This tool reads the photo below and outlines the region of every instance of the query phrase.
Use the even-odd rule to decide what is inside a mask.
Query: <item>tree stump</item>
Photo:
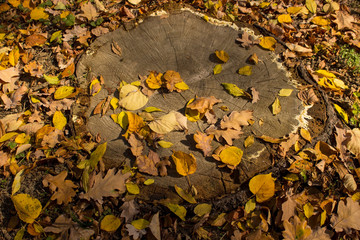
[[[175,131],[164,135],[164,140],[175,144],[170,148],[159,148],[155,151],[162,157],[171,156],[173,151],[180,151],[193,154],[197,160],[197,171],[188,177],[198,192],[198,198],[208,199],[221,196],[235,190],[245,181],[272,165],[268,150],[262,141],[255,138],[255,143],[248,148],[244,148],[244,139],[251,135],[259,136],[263,135],[279,138],[297,130],[299,126],[306,126],[306,109],[297,97],[296,81],[290,78],[286,71],[282,69],[274,53],[256,46],[247,49],[240,47],[236,40],[241,32],[234,24],[221,22],[213,23],[190,11],[181,11],[164,16],[149,16],[136,27],[128,31],[121,29],[99,37],[82,57],[77,65],[77,76],[83,87],[88,89],[92,77],[102,76],[105,84],[97,95],[90,97],[90,105],[86,108],[87,128],[94,136],[99,135],[103,142],[107,140],[107,150],[103,158],[106,168],[121,166],[125,161],[134,166],[135,159],[129,151],[129,146],[122,135],[125,131],[109,116],[114,113],[120,113],[120,109],[108,111],[104,116],[91,114],[99,102],[108,96],[118,97],[117,89],[121,81],[131,82],[139,80],[138,75],[147,76],[151,70],[163,73],[169,70],[179,72],[181,77],[190,89],[182,92],[156,93],[150,97],[145,107],[153,106],[164,110],[153,114],[155,118],[174,110],[183,114],[187,102],[196,96],[203,97],[213,96],[223,101],[214,106],[216,117],[221,119],[232,111],[252,110],[255,123],[242,129],[242,138],[234,140],[233,145],[241,148],[244,152],[241,163],[233,170],[218,167],[219,162],[210,157],[204,157],[201,151],[195,148],[193,134],[197,131],[203,132],[210,126],[204,121],[192,122],[188,121],[188,131]],[[143,192],[153,198],[164,197],[171,193],[175,184],[184,189],[188,188],[187,179],[176,172],[173,161],[165,177],[143,175],[155,179],[155,183],[144,188]],[[220,83],[232,83],[245,90],[254,87],[259,93],[260,101],[253,103],[246,99],[232,96],[225,91]],[[222,67],[222,73],[213,75],[213,67],[220,63],[214,54],[215,50],[225,50],[231,58]],[[280,89],[295,89],[289,97],[280,97],[281,113],[273,115],[271,107]],[[260,60],[258,64],[252,66],[252,75],[244,76],[237,74],[238,69],[248,64],[248,58],[255,52]],[[115,41],[122,51],[121,56],[113,52],[111,46]],[[220,145],[225,145],[224,141],[219,141],[212,141],[213,150]],[[226,105],[230,112],[221,111],[220,107]],[[261,126],[258,121],[264,121]]]

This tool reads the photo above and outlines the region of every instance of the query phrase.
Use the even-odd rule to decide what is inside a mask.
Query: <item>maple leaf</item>
[[[65,180],[65,179],[67,175],[67,171],[62,171],[62,172],[55,176],[53,176],[49,174],[43,179],[43,184],[45,187],[49,186],[49,187],[54,194],[52,195],[51,200],[57,200],[57,204],[62,204],[67,205],[70,201],[71,203],[71,198],[75,196],[77,194],[76,193],[73,188],[77,188],[77,186],[70,180]]]
[[[253,120],[253,111],[247,110],[245,110],[240,112],[234,111],[228,116],[224,116],[220,123],[220,127],[223,129],[225,129],[229,128],[237,130],[241,130],[241,126],[245,126],[249,125],[249,121],[252,120]]]
[[[240,42],[240,45],[245,48],[248,48],[252,46],[253,45],[260,43],[260,41],[259,39],[255,39],[254,36],[250,35],[249,34],[248,32],[244,31],[241,35],[241,37],[236,39],[237,42]]]
[[[350,229],[360,230],[360,221],[359,223],[360,215],[360,207],[359,203],[353,200],[349,196],[346,200],[346,206],[344,201],[340,201],[338,205],[337,214],[337,216],[333,215],[331,218],[331,225],[335,230],[337,232],[343,232],[341,231],[349,232]]]
[[[203,151],[204,156],[209,156],[209,155],[212,150],[211,143],[214,137],[214,135],[208,135],[204,133],[197,131],[196,135],[195,133],[194,136],[194,140],[197,144],[196,143],[196,148],[197,148]]]
[[[338,30],[346,29],[350,29],[350,31],[353,27],[353,24],[351,23],[355,22],[355,18],[347,12],[343,11],[336,11],[336,20],[332,21],[338,25]]]
[[[60,215],[51,226],[45,227],[44,230],[46,232],[50,232],[58,234],[61,236],[57,239],[90,239],[91,236],[95,233],[94,230],[90,229],[85,229],[83,228],[78,224],[74,222],[69,218],[68,218],[64,215]]]
[[[139,212],[138,207],[133,199],[128,201],[124,202],[122,206],[121,205],[120,210],[122,210],[120,217],[124,217],[126,222],[131,222],[134,218]]]
[[[310,226],[307,225],[307,221],[305,220],[303,220],[301,221],[298,216],[294,216],[293,223],[288,222],[290,221],[285,220],[283,223],[285,229],[282,233],[285,240],[304,240],[308,238],[311,235],[312,231],[310,227]]]
[[[233,139],[239,139],[241,134],[244,133],[240,130],[232,129],[215,129],[217,128],[213,125],[212,125],[208,128],[207,128],[205,132],[209,135],[213,134],[217,140],[218,142],[222,138],[225,140],[228,145],[232,145],[233,143]]]
[[[132,174],[129,172],[122,174],[119,170],[116,174],[114,169],[109,169],[105,177],[103,179],[100,173],[94,176],[94,184],[90,188],[87,193],[80,193],[80,197],[88,200],[92,199],[96,201],[101,204],[103,203],[103,197],[117,197],[126,191],[125,182],[130,176]]]
[[[212,109],[215,104],[222,102],[221,100],[217,99],[213,96],[209,97],[196,97],[196,99],[194,101],[187,105],[187,108],[194,109],[192,110],[196,110],[200,113],[204,113],[207,111]]]
[[[156,176],[158,175],[158,171],[156,165],[157,164],[160,162],[160,158],[156,152],[150,150],[148,156],[143,156],[145,155],[139,156],[137,157],[135,162],[139,170],[139,171],[150,174],[151,175]]]

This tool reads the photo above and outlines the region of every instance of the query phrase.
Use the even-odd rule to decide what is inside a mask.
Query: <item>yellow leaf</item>
[[[332,73],[327,71],[327,70],[320,69],[316,71],[316,74],[321,75],[319,76],[330,78],[334,78],[336,77],[335,74]]]
[[[174,185],[174,187],[179,196],[188,202],[193,204],[197,203],[197,202],[193,196],[191,194],[187,193],[181,188],[176,185]]]
[[[347,114],[339,105],[335,104],[334,105],[335,109],[345,122],[348,123],[348,116]],[[1,143],[1,139],[0,141]]]
[[[160,146],[163,148],[169,148],[174,145],[173,144],[173,143],[161,140],[157,142],[159,145]]]
[[[35,96],[31,96],[31,102],[35,104],[41,102],[40,99]]]
[[[330,21],[326,19],[321,16],[317,16],[315,17],[310,21],[317,25],[322,26],[326,26],[330,24]]]
[[[96,78],[93,80],[92,81],[89,87],[90,89],[90,93],[93,97],[94,96],[99,93],[101,89],[101,85],[99,80]]]
[[[252,74],[252,66],[247,66],[249,65],[242,67],[238,70],[238,72],[240,75],[249,76]]]
[[[129,124],[128,115],[125,111],[123,111],[119,113],[117,117],[117,121],[116,121],[120,126],[122,129],[126,129],[127,128]]]
[[[107,142],[104,143],[99,145],[98,145],[96,149],[91,153],[89,161],[90,167],[92,169],[94,169],[97,165],[98,163],[102,158],[106,151],[107,146]]]
[[[242,97],[242,96],[250,99],[252,98],[251,95],[242,89],[238,87],[234,84],[228,83],[222,83],[222,85],[228,93],[232,95],[233,96],[238,97]]]
[[[185,115],[189,121],[194,122],[195,122],[201,119],[204,116],[197,110],[188,108],[187,106],[192,103],[195,99],[193,98],[189,100],[186,105],[185,111]]]
[[[131,194],[132,194],[136,195],[140,193],[140,190],[137,184],[130,182],[129,182],[125,184],[126,186],[127,191]]]
[[[254,142],[254,136],[249,136],[245,139],[244,143],[244,147],[246,148],[251,146]]]
[[[264,135],[261,136],[256,138],[259,138],[267,142],[274,143],[280,143],[285,140],[277,138],[275,138]]]
[[[218,64],[214,67],[213,72],[214,75],[221,73],[222,69],[222,64]]]
[[[181,220],[185,221],[185,217],[187,212],[185,208],[184,207],[177,204],[170,203],[166,203],[165,206],[169,208],[170,212],[171,211],[178,216]]]
[[[205,214],[209,214],[211,212],[212,206],[210,204],[204,203],[203,204],[199,204],[194,208],[194,212],[197,216],[201,217],[205,215]]]
[[[153,72],[151,72],[147,78],[146,80],[147,86],[151,89],[157,89],[161,88],[162,84],[161,78],[162,74],[159,74],[158,76],[155,76]],[[159,78],[159,75],[161,76]]]
[[[40,201],[38,199],[34,198],[27,194],[18,194],[16,195],[11,197],[14,204],[16,210],[21,220],[27,223],[33,223],[38,216],[40,215],[42,208]]]
[[[138,219],[133,221],[132,220],[131,225],[133,225],[136,229],[141,230],[146,228],[150,225],[149,221],[148,221],[144,219]]]
[[[310,142],[310,144],[312,139],[309,131],[303,128],[300,129],[300,134],[302,138],[303,138],[309,142]]]
[[[324,225],[325,222],[327,217],[326,210],[325,210],[321,213],[320,218],[320,226]]]
[[[132,111],[137,110],[141,108],[146,105],[148,101],[148,97],[143,94],[140,90],[135,91],[137,92],[131,92],[119,101],[119,105],[127,110],[131,110]]]
[[[279,15],[278,18],[278,22],[281,23],[291,23],[292,21],[290,14],[281,14],[283,15]]]
[[[158,108],[154,107],[148,107],[143,110],[143,111],[151,113],[152,112],[162,112],[162,110]]]
[[[148,185],[147,186],[152,184],[156,181],[153,179],[148,179],[144,181],[144,185]]]
[[[56,111],[53,116],[53,121],[54,127],[60,130],[64,130],[63,129],[66,125],[67,124],[67,120],[66,118],[61,111]]]
[[[36,7],[38,8],[33,9],[30,14],[31,19],[36,20],[44,19],[45,20],[49,18],[49,15],[45,12],[44,8]]]
[[[334,77],[333,81],[336,87],[343,89],[348,89],[348,88],[342,80],[335,78]]]
[[[174,151],[171,157],[172,157],[173,160],[176,166],[176,169],[179,174],[183,176],[186,176],[192,174],[196,171],[197,165],[195,157],[191,154],[189,154],[179,151]]]
[[[303,7],[289,7],[288,9],[287,7],[287,12],[290,14],[294,15],[298,13],[299,13],[302,8]]]
[[[304,214],[307,218],[310,218],[314,213],[314,207],[310,204],[312,203],[308,203],[303,206]]]
[[[271,3],[269,2],[261,2],[259,5],[260,8],[264,8],[268,7]]]
[[[23,144],[29,141],[30,141],[31,136],[30,138],[30,136],[25,134],[26,133],[22,133],[18,135],[17,135],[14,141],[19,144]]]
[[[52,41],[56,40],[58,41],[61,40],[62,36],[61,30],[54,32],[51,36],[50,38],[50,42],[54,42]]]
[[[145,124],[142,118],[138,115],[131,112],[126,112],[127,118],[123,117],[122,120],[126,125],[126,120],[127,122],[127,130],[125,134],[123,135],[126,139],[130,133],[138,131],[142,128],[143,128]],[[120,126],[122,125],[119,122]],[[120,114],[119,115],[120,117]]]
[[[20,189],[21,185],[21,176],[24,171],[24,169],[23,169],[17,173],[14,178],[14,180],[12,186],[12,195],[13,195]]]
[[[135,81],[130,83],[131,85],[139,87],[141,84],[141,82],[139,81]]]
[[[274,49],[275,51],[275,45],[277,42],[274,37],[270,37],[266,36],[268,37],[263,37],[260,39],[260,43],[259,44],[262,48],[273,51]]]
[[[306,3],[305,4],[307,8],[311,13],[315,14],[317,9],[317,5],[315,1],[316,0],[306,0]]]
[[[1,3],[3,4],[0,4],[0,13],[8,11],[10,8],[11,7],[7,4],[5,3]],[[0,35],[0,41],[2,40],[2,37]],[[1,35],[3,34],[0,34]]]
[[[4,142],[10,139],[18,134],[19,133],[14,132],[10,132],[8,133],[7,133],[2,136],[1,135],[0,142],[0,143]]]
[[[73,92],[74,92],[75,88],[70,86],[63,86],[59,87],[55,92],[54,95],[54,99],[58,100],[61,99],[69,97]]]
[[[281,89],[278,94],[278,96],[286,97],[290,96],[293,91],[293,89]]]
[[[256,195],[256,201],[260,203],[268,200],[274,196],[275,192],[275,182],[271,175],[271,173],[267,174],[260,174],[252,178],[249,183],[249,187],[251,192]]]
[[[19,0],[8,0],[9,5],[10,4],[15,8],[17,8],[21,3],[21,1]]]
[[[58,77],[59,76],[53,76],[44,74],[43,76],[46,81],[50,84],[54,84],[55,85],[59,83],[60,81]]]
[[[100,228],[105,231],[110,232],[114,232],[120,227],[121,223],[121,219],[113,215],[106,215],[102,220],[100,224]]]
[[[279,99],[278,100],[277,96],[273,104],[272,105],[272,111],[273,115],[276,115],[280,113],[281,111],[281,107]]]
[[[293,173],[290,173],[283,177],[285,180],[294,182],[299,180],[299,179],[298,175]]]
[[[245,207],[246,214],[247,212],[248,214],[252,212],[255,208],[256,207],[256,203],[255,198],[251,198],[250,200],[246,202]]]
[[[12,66],[16,66],[18,62],[20,56],[19,49],[20,48],[16,47],[9,53],[9,62]]]
[[[219,60],[220,60],[225,63],[229,60],[229,56],[228,53],[227,53],[223,50],[219,51],[215,51],[215,53]]]
[[[236,166],[240,163],[242,158],[243,152],[240,148],[234,146],[230,146],[221,151],[219,155],[221,161],[224,163],[235,167]]]
[[[180,82],[175,84],[175,88],[179,89],[180,90],[188,90],[189,88],[189,86],[183,81]]]
[[[115,110],[119,107],[119,106],[118,102],[119,104],[119,99],[115,97],[114,97],[110,100],[110,104],[114,111]]]

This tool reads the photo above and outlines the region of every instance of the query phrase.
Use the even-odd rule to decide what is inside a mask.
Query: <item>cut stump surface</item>
[[[164,17],[155,16],[147,18],[135,28],[129,31],[120,29],[100,37],[94,42],[80,60],[77,66],[77,75],[84,87],[88,88],[92,77],[102,76],[105,82],[100,92],[96,95],[90,98],[90,104],[86,113],[88,130],[95,136],[99,134],[102,140],[108,142],[104,162],[107,168],[119,166],[125,161],[133,165],[135,160],[129,150],[129,146],[122,136],[125,131],[109,117],[114,111],[110,110],[103,116],[91,114],[99,102],[108,96],[118,97],[116,90],[122,80],[128,83],[139,80],[138,75],[147,76],[151,70],[163,73],[169,70],[177,71],[190,89],[182,92],[156,93],[150,97],[145,107],[153,106],[162,109],[164,112],[154,113],[155,118],[174,110],[183,114],[187,102],[196,96],[203,97],[213,96],[223,101],[213,107],[218,120],[232,111],[252,110],[255,121],[254,125],[242,127],[243,135],[232,144],[244,150],[243,158],[237,169],[232,172],[228,169],[219,167],[219,162],[210,157],[205,158],[200,150],[196,149],[193,134],[197,131],[204,132],[209,125],[204,121],[192,122],[188,121],[188,132],[172,132],[165,135],[163,140],[173,142],[173,147],[166,149],[160,148],[156,150],[160,157],[171,156],[173,150],[193,154],[197,160],[197,171],[189,176],[191,182],[197,189],[199,198],[205,199],[222,196],[235,190],[240,184],[256,174],[268,168],[271,164],[268,151],[263,142],[256,139],[252,146],[244,148],[244,140],[248,135],[282,137],[294,131],[302,124],[307,124],[300,120],[306,112],[302,103],[298,98],[294,80],[290,80],[285,71],[280,68],[273,52],[255,46],[248,49],[242,48],[235,40],[242,31],[228,26],[212,24],[187,10]],[[160,197],[174,191],[174,184],[185,189],[189,186],[186,179],[176,172],[174,162],[168,170],[168,176],[162,177],[147,176],[155,179],[155,183],[144,188],[147,193],[156,194]],[[259,93],[260,100],[256,103],[252,103],[246,99],[233,97],[224,90],[221,83],[232,83],[245,90],[254,87]],[[272,115],[271,106],[278,94],[279,89],[295,89],[289,97],[279,97],[282,110],[278,115]],[[215,50],[225,50],[230,57],[227,63],[223,64],[221,74],[213,75],[213,67],[219,63],[214,54]],[[255,52],[260,60],[258,64],[252,66],[252,75],[244,76],[237,74],[238,69],[248,64],[247,59]],[[122,56],[115,54],[110,47],[114,41],[122,48]],[[212,144],[214,149],[225,142],[218,142],[214,140]],[[229,107],[229,112],[222,111],[219,106]],[[259,120],[263,120],[263,125],[259,126]],[[114,112],[118,113],[122,110],[118,109]]]

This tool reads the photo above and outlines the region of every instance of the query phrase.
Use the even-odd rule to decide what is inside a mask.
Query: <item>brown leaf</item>
[[[31,135],[34,134],[40,129],[44,126],[44,123],[34,122],[30,123],[28,123],[19,127],[19,130],[26,133],[27,135]]]
[[[296,208],[297,204],[296,201],[291,198],[291,196],[287,195],[287,200],[283,203],[282,204],[282,216],[281,221],[288,221],[291,217],[295,216],[296,212]]]
[[[203,151],[204,156],[209,156],[212,150],[211,143],[214,137],[214,135],[208,135],[204,133],[197,131],[196,135],[195,133],[194,136],[194,140],[197,144],[196,143],[196,148],[197,148]]]
[[[8,154],[2,151],[0,151],[0,167],[6,166],[10,164],[10,158]]]
[[[286,220],[283,223],[285,230],[281,233],[283,233],[283,238],[286,240],[306,239],[310,236],[312,232],[311,227],[307,225],[307,221],[305,220],[300,220],[298,216],[294,216],[293,224]]]
[[[360,221],[359,223],[360,215],[360,206],[358,202],[356,202],[349,197],[348,197],[346,201],[346,205],[344,201],[340,201],[338,205],[337,216],[333,215],[331,218],[331,225],[335,230],[337,232],[343,232],[341,231],[349,232],[350,230],[351,229],[360,230]]]
[[[120,170],[115,174],[116,169],[109,169],[105,177],[103,179],[100,173],[94,176],[94,184],[90,188],[87,193],[80,193],[80,197],[88,200],[92,199],[97,202],[101,204],[103,203],[103,197],[117,197],[126,191],[125,182],[130,176],[132,174],[129,172],[122,174]]]
[[[228,116],[225,115],[221,121],[220,123],[220,127],[223,129],[230,129],[241,130],[241,126],[247,126],[249,125],[249,121],[253,120],[253,111],[247,110],[245,110],[240,112],[234,111]]]
[[[93,4],[92,5],[90,1],[81,6],[81,10],[83,11],[83,14],[78,14],[81,16],[83,16],[87,18],[89,22],[90,21],[97,19],[98,13],[96,9]]]
[[[50,232],[58,234],[60,234],[59,238],[62,239],[90,239],[91,236],[95,233],[94,230],[90,229],[86,229],[74,222],[69,218],[68,218],[64,215],[60,215],[51,226],[45,227],[44,230],[46,232]]]
[[[240,42],[240,45],[245,48],[248,48],[252,46],[253,45],[260,43],[260,40],[258,39],[255,40],[254,36],[250,35],[245,31],[241,34],[241,37],[236,39],[237,42]]]
[[[111,48],[114,53],[119,56],[122,56],[122,51],[121,47],[116,43],[118,42],[113,41],[111,45]]]
[[[349,130],[346,132],[351,134],[350,140],[346,143],[348,144],[346,145],[349,151],[358,157],[360,156],[360,130],[359,128],[355,128],[351,130]]]
[[[215,129],[217,128],[213,125],[210,126],[210,127],[206,129],[206,133],[209,135],[212,135],[212,133],[219,142],[222,137],[225,140],[228,145],[232,145],[233,143],[233,139],[239,139],[241,134],[244,133],[240,130],[232,129]]]
[[[136,134],[130,134],[129,138],[128,139],[128,143],[129,143],[131,147],[130,149],[132,153],[135,157],[138,157],[142,155],[143,149],[143,143],[142,139],[139,135],[135,133]]]
[[[181,78],[179,73],[172,70],[168,70],[163,76],[164,81],[167,89],[171,92],[175,89],[175,84],[182,82],[184,81]]]
[[[340,154],[339,155],[340,159],[344,161],[345,160],[348,158],[347,149],[346,147],[352,135],[352,134],[347,131],[346,131],[339,123],[335,125],[336,134],[335,132],[336,147]]]
[[[36,46],[41,46],[46,42],[47,38],[44,36],[40,34],[35,34],[28,36],[25,40],[25,44],[30,48]]]
[[[280,146],[279,147],[279,154],[283,157],[285,157],[287,152],[288,152],[293,145],[299,140],[299,135],[294,133],[291,133],[288,140],[281,142]]]
[[[353,28],[353,24],[351,23],[355,22],[355,18],[347,12],[343,11],[336,11],[336,20],[332,21],[338,25],[338,30],[347,29],[351,30]]]
[[[303,90],[299,91],[298,96],[299,99],[303,101],[306,105],[313,105],[315,103],[319,102],[319,100],[314,91],[311,87],[310,89],[306,90]]]
[[[204,113],[209,110],[212,110],[213,106],[218,103],[222,102],[221,100],[217,99],[213,96],[209,97],[196,97],[196,99],[194,101],[187,105],[187,108],[189,108],[193,110],[197,110],[200,113]]]
[[[331,240],[330,234],[326,233],[327,229],[326,227],[320,228],[320,227],[318,228],[312,232],[312,234],[307,238],[305,239],[308,240]]]
[[[256,103],[259,99],[259,93],[260,92],[256,91],[257,90],[253,87],[250,88],[251,91],[252,101],[251,103]]]
[[[18,68],[12,67],[10,68],[6,68],[8,69],[2,70],[0,72],[0,80],[5,83],[8,83],[15,82],[19,79],[19,75],[20,73]]]
[[[50,148],[54,148],[58,142],[59,144],[63,137],[63,132],[61,130],[53,128],[53,130],[51,131],[43,137],[41,144],[41,145],[45,147],[46,146]]]
[[[121,207],[120,206],[120,210],[122,210],[120,217],[121,217],[125,218],[125,222],[131,222],[134,218],[139,212],[138,207],[135,202],[134,200],[128,200],[130,201],[125,201]]]
[[[53,193],[51,200],[57,200],[57,204],[62,204],[66,205],[71,202],[72,198],[76,195],[76,193],[73,189],[78,187],[70,180],[65,180],[65,179],[67,175],[67,171],[62,171],[62,172],[55,176],[53,176],[49,174],[43,179],[43,184],[45,187],[49,186],[49,187]]]
[[[158,170],[156,166],[156,164],[160,163],[160,158],[156,152],[150,150],[148,156],[143,156],[145,155],[139,156],[137,157],[135,162],[140,172],[142,172],[155,176],[159,175],[158,174]]]
[[[171,163],[168,158],[164,158],[166,159],[162,159],[159,163],[156,164],[157,169],[158,167],[159,175],[163,177],[163,176],[167,176],[167,166],[170,166],[171,164]]]
[[[104,105],[107,98],[105,98],[99,102],[95,107],[93,111],[93,114],[96,115],[102,113],[102,109]]]

